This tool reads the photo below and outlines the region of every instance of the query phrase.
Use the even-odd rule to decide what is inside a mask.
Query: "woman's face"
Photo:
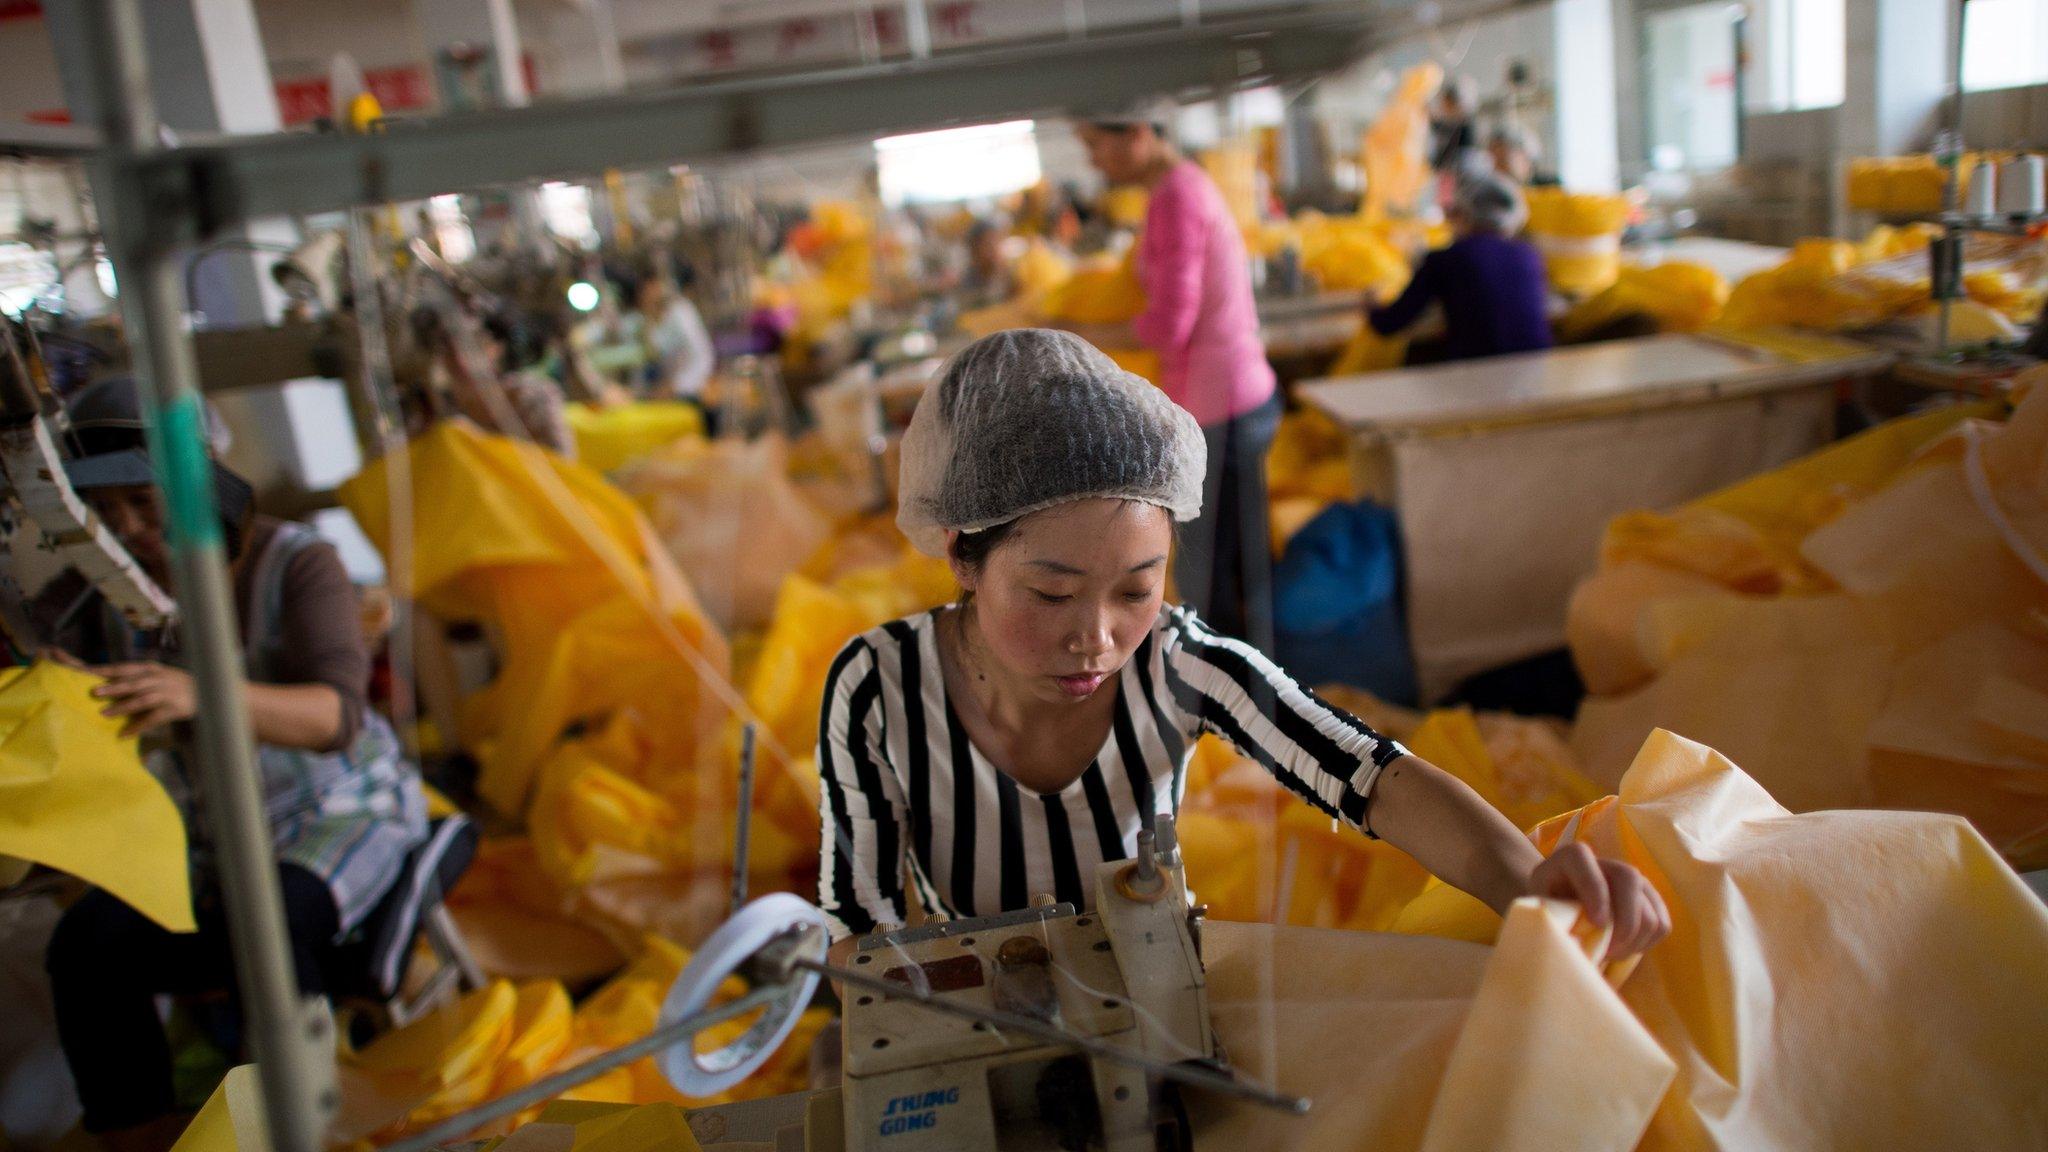
[[[975,619],[987,651],[1030,697],[1047,702],[1077,703],[1089,698],[1123,667],[1152,628],[1161,607],[1172,535],[1169,513],[1155,505],[1116,499],[1092,499],[1060,505],[1025,517],[976,572],[955,564],[955,575],[974,595]]]
[[[1090,164],[1112,185],[1137,182],[1151,156],[1150,146],[1154,135],[1146,128],[1106,128],[1091,124],[1082,124],[1077,131],[1088,153]]]
[[[169,554],[157,492],[153,485],[133,485],[90,489],[84,494],[95,512],[148,574],[160,584],[167,584],[169,575]]]

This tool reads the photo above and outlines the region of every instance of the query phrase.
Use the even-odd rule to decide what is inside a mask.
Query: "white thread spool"
[[[1999,181],[1998,212],[2008,216],[2035,217],[2048,210],[2048,191],[2048,159],[2040,155],[2022,155],[2006,162],[2001,169]]]
[[[1997,213],[1998,170],[1995,164],[1988,160],[1978,161],[1972,170],[1964,212],[1968,216],[1980,219],[1989,219]]]

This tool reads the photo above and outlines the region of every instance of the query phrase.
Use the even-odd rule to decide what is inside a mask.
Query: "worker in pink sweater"
[[[1102,346],[1142,345],[1160,354],[1162,390],[1193,415],[1204,431],[1208,452],[1203,514],[1180,534],[1174,575],[1179,593],[1216,629],[1267,651],[1271,647],[1271,571],[1265,465],[1281,412],[1274,374],[1264,356],[1243,239],[1216,186],[1200,166],[1177,152],[1168,135],[1175,105],[1157,100],[1118,115],[1087,120],[1078,127],[1092,164],[1109,184],[1143,185],[1151,195],[1134,265],[1147,297],[1144,310],[1127,325],[1070,325],[1076,333]]]

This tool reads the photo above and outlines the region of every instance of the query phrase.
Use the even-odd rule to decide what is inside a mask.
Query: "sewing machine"
[[[1200,946],[1201,907],[1190,908],[1173,824],[1166,820],[1142,835],[1135,859],[1104,864],[1096,872],[1097,907],[1085,913],[1042,896],[1030,909],[968,920],[941,920],[864,937],[845,972],[842,1077],[839,1088],[691,1110],[690,1127],[706,1149],[747,1145],[822,1152],[923,1152],[964,1149],[1133,1152],[1192,1148],[1192,1136],[1176,1090],[1161,1074],[1299,1111],[1307,1105],[1230,1078],[1210,1024]]]

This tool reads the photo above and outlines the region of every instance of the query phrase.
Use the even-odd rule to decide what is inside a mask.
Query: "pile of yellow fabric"
[[[1981,419],[1985,408],[1955,408],[1894,422],[1666,515],[1632,514],[1611,524],[1598,572],[1574,592],[1567,636],[1590,691],[1574,732],[1574,747],[1592,778],[1613,783],[1650,729],[1668,728],[1724,747],[1793,810],[1872,806],[1929,809],[1966,815],[2009,858],[2028,867],[2048,864],[2048,797],[2039,786],[2048,752],[2048,405],[2048,389],[2037,385],[2003,424]]]
[[[1693,332],[1705,327],[1719,317],[1731,293],[1726,282],[1716,271],[1699,264],[1676,261],[1648,267],[1629,266],[1622,269],[1613,285],[1576,305],[1558,321],[1559,337],[1568,342],[1581,339],[1613,323],[1635,316],[1649,317],[1662,332]]]
[[[443,621],[480,621],[489,627],[502,662],[496,678],[464,702],[462,742],[482,765],[476,788],[481,798],[506,817],[523,817],[538,770],[573,726],[598,723],[618,712],[637,712],[664,760],[684,764],[724,718],[718,691],[727,672],[726,645],[633,502],[588,468],[524,443],[486,434],[461,421],[443,421],[411,442],[402,454],[375,461],[341,489],[343,501],[388,560],[397,589]]]
[[[1145,308],[1145,295],[1135,267],[1135,246],[1120,258],[1096,260],[1085,264],[1038,302],[1035,311],[1042,321],[1084,324],[1126,324]],[[1160,371],[1158,353],[1136,346],[1103,347],[1103,351],[1122,367],[1157,384]]]
[[[1859,243],[1824,239],[1801,240],[1785,263],[1747,277],[1733,288],[1719,325],[1736,331],[1780,326],[1842,332],[1871,327],[1899,317],[1927,313],[1933,309],[1926,247],[1940,233],[1936,225],[1917,224],[1895,229],[1881,225]],[[2048,292],[2048,245],[2024,238],[1972,237],[1965,248],[1964,309],[1976,304],[2013,321],[2030,321]]]
[[[1246,1074],[1315,1097],[1316,1110],[1304,1119],[1244,1108],[1204,1132],[1221,1146],[1519,1152],[1693,1152],[1747,1148],[2036,1147],[2048,1116],[2039,1086],[2048,1074],[2048,1005],[2034,992],[2048,972],[2048,911],[1963,821],[1922,813],[1790,813],[1725,757],[1699,744],[1659,731],[1642,744],[1618,794],[1547,822],[1533,836],[1543,850],[1576,841],[1641,868],[1672,911],[1672,935],[1632,965],[1605,963],[1604,945],[1567,904],[1523,899],[1503,922],[1474,901],[1444,924],[1459,937],[1493,944],[1320,935],[1308,942],[1277,933],[1248,942],[1252,957],[1213,955],[1210,995],[1224,1039],[1281,1037],[1281,1043],[1232,1043]],[[1361,1036],[1388,1037],[1352,1059],[1345,1048]]]
[[[1558,187],[1527,188],[1527,237],[1543,254],[1553,289],[1570,297],[1590,297],[1613,285],[1621,272],[1620,240],[1631,210],[1626,198],[1610,194],[1570,192]]]
[[[807,813],[811,855],[816,854],[816,769],[812,758],[817,738],[817,722],[829,666],[841,647],[860,633],[887,621],[950,602],[958,591],[947,564],[916,552],[897,536],[897,555],[886,564],[860,566],[831,577],[834,558],[826,553],[815,559],[817,577],[798,573],[785,579],[771,624],[745,681],[747,706],[790,759],[781,765],[783,777],[803,783],[810,803]],[[868,550],[857,541],[842,547],[865,555]],[[774,754],[764,757],[764,765],[776,762]]]
[[[1128,184],[1111,186],[1104,190],[1098,201],[1098,207],[1111,222],[1119,228],[1133,229],[1142,228],[1149,206],[1149,190],[1144,186]]]
[[[1943,211],[1947,173],[1930,153],[1888,157],[1858,157],[1851,160],[1846,180],[1848,208],[1888,216],[1930,216]],[[2010,154],[1972,153],[1963,155],[1958,166],[1959,193],[1966,203],[1977,164],[1982,161],[2000,162]]]
[[[1336,423],[1316,409],[1304,408],[1283,415],[1268,456],[1269,526],[1275,555],[1282,553],[1288,540],[1329,505],[1357,500],[1358,494],[1346,436]]]
[[[464,1109],[505,1095],[588,1058],[645,1037],[658,1025],[663,998],[690,958],[689,951],[658,937],[650,937],[631,966],[573,1008],[565,988],[554,980],[496,981],[463,997],[455,1006],[383,1035],[358,1052],[344,1052],[341,1061],[347,1109],[357,1133],[381,1144],[432,1125]],[[826,1009],[807,1010],[787,1042],[761,1071],[736,1088],[709,1100],[690,1100],[670,1087],[651,1056],[567,1091],[560,1099],[618,1103],[672,1102],[699,1105],[780,1094],[806,1086],[810,1043],[831,1017]],[[699,1045],[712,1049],[735,1039],[750,1022],[744,1019],[723,1024],[698,1038]],[[474,1132],[473,1137],[504,1133],[537,1117],[539,1107]],[[737,977],[720,990],[719,1003],[742,995],[745,989]],[[378,1127],[362,1130],[367,1116],[382,1119]]]
[[[1404,71],[1392,98],[1360,139],[1359,158],[1365,189],[1360,213],[1370,218],[1407,215],[1419,211],[1424,193],[1431,185],[1427,153],[1430,127],[1428,103],[1444,82],[1441,68],[1430,61]]]
[[[1413,269],[1404,252],[1405,243],[1423,238],[1413,229],[1398,228],[1385,219],[1359,215],[1329,216],[1311,209],[1302,211],[1289,220],[1261,225],[1249,234],[1251,251],[1270,256],[1291,245],[1300,253],[1303,269],[1314,275],[1322,288],[1333,291],[1365,290],[1382,300],[1397,296],[1412,278]]]
[[[1200,164],[1217,187],[1229,212],[1242,230],[1252,228],[1262,217],[1259,189],[1259,150],[1256,138],[1244,137],[1218,144],[1200,153]]]
[[[463,703],[461,742],[480,762],[479,797],[530,837],[488,841],[485,861],[451,901],[500,974],[577,976],[601,973],[647,931],[694,941],[724,914],[737,809],[736,690],[732,687],[725,641],[633,502],[587,469],[532,447],[445,422],[417,439],[401,458],[379,461],[349,485],[343,496],[419,602],[440,619],[486,623],[501,665],[495,678]],[[703,579],[776,578],[804,561],[807,507],[788,488],[774,444],[706,446],[697,441],[630,471],[674,535],[705,532],[707,509],[730,513],[728,485],[758,489],[771,494],[744,535],[764,549],[735,574],[731,548],[679,548]],[[757,790],[750,870],[757,888],[805,888],[815,869],[815,795],[772,773]],[[408,485],[394,511],[390,487],[401,474]]]
[[[599,408],[579,403],[567,405],[566,414],[575,442],[577,459],[593,470],[607,474],[626,464],[682,441],[701,440],[705,430],[702,412],[697,406],[679,401],[642,401]]]

